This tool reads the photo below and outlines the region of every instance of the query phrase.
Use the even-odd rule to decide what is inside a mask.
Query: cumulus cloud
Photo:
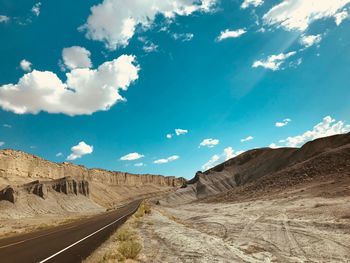
[[[63,62],[67,68],[71,69],[80,68],[90,68],[92,67],[92,63],[90,59],[90,55],[91,55],[90,51],[83,47],[77,46],[73,46],[71,47],[65,48],[62,50],[62,54]]]
[[[25,59],[24,59],[20,61],[20,66],[22,70],[26,72],[30,72],[32,69],[31,67],[32,65],[33,64]]]
[[[303,35],[300,40],[301,44],[305,46],[307,48],[319,43],[320,43],[320,42],[322,38],[320,34],[316,35]]]
[[[282,127],[286,126],[290,121],[291,123],[291,119],[287,118],[282,121],[278,122],[275,123],[276,128],[277,127]]]
[[[295,147],[301,146],[303,144],[308,141],[323,137],[350,132],[350,125],[345,124],[343,121],[337,121],[330,116],[327,116],[323,118],[322,122],[321,122],[314,126],[312,130],[309,130],[304,133],[300,135],[295,136],[286,138],[286,139],[281,141],[281,142],[285,142],[286,146]]]
[[[125,161],[131,161],[139,159],[144,157],[145,156],[136,152],[133,152],[121,157],[120,160]]]
[[[80,158],[85,155],[90,154],[93,152],[93,146],[91,145],[86,144],[84,141],[80,141],[78,145],[73,146],[71,149],[72,153],[67,157],[67,160],[75,160],[79,158]]]
[[[336,25],[339,26],[344,20],[348,18],[349,15],[347,11],[345,10],[343,11],[342,11],[338,13],[335,14],[334,17]]]
[[[10,17],[4,15],[0,15],[0,23],[7,23],[10,19]]]
[[[254,137],[252,136],[247,136],[247,137],[240,140],[242,142],[244,142],[249,141],[254,139]]]
[[[204,170],[207,170],[221,163],[239,155],[245,151],[237,151],[236,153],[232,147],[226,147],[221,154],[216,154],[211,157],[209,161],[202,166],[203,171]]]
[[[167,158],[159,159],[154,161],[155,164],[163,164],[171,162],[176,160],[180,158],[179,157],[178,155],[175,155],[171,156]]]
[[[283,146],[280,146],[274,143],[271,143],[269,146],[269,148],[276,149],[281,147]]]
[[[342,121],[337,121],[330,116],[325,116],[322,121],[314,126],[312,130],[309,130],[300,135],[294,136],[289,137],[285,139],[279,140],[279,143],[283,143],[284,146],[293,147],[298,147],[309,141],[319,138],[333,135],[338,134],[346,133],[350,132],[350,125],[346,124]],[[269,146],[272,148],[282,147],[273,143]]]
[[[90,39],[104,42],[109,49],[115,49],[118,47],[128,45],[130,39],[134,36],[137,25],[143,30],[149,29],[153,23],[157,15],[161,15],[170,21],[171,21],[177,16],[187,16],[192,14],[195,12],[210,12],[216,1],[217,0],[204,0],[200,1],[194,0],[147,0],[143,1],[135,0],[130,0],[126,1],[120,0],[105,0],[100,4],[96,5],[91,8],[91,13],[86,22],[80,29],[86,31],[86,36]]]
[[[282,68],[281,67],[281,66],[287,59],[296,54],[295,50],[291,52],[284,54],[285,53],[281,53],[277,55],[273,55],[269,56],[266,60],[258,60],[253,63],[252,67],[254,68],[261,67],[272,70],[272,71],[276,71]]]
[[[32,8],[31,11],[34,15],[39,16],[40,14],[41,2],[36,3]]]
[[[217,41],[221,41],[225,39],[232,38],[237,38],[241,36],[247,32],[245,29],[231,30],[227,29],[225,30],[220,32],[220,35],[217,37]]]
[[[27,113],[36,114],[42,111],[50,113],[63,113],[71,116],[78,115],[88,115],[98,111],[106,111],[119,101],[125,100],[119,93],[120,90],[127,90],[130,84],[138,79],[139,66],[135,62],[136,58],[131,55],[123,55],[111,61],[104,62],[97,69],[81,68],[77,68],[72,70],[66,74],[67,80],[63,83],[55,73],[48,71],[42,71],[34,70],[20,78],[17,84],[9,84],[0,86],[0,105],[3,110],[11,111],[17,114],[22,114]]]
[[[205,139],[200,143],[199,147],[207,147],[211,148],[219,144],[219,140],[217,139],[207,138],[209,139]]]
[[[243,0],[245,1],[241,4],[241,8],[244,9],[245,9],[251,6],[256,7],[257,7],[263,4],[265,2],[262,0]]]
[[[177,136],[187,134],[188,132],[189,131],[185,129],[181,129],[177,128],[179,129],[175,129],[175,133]]]
[[[283,0],[283,1],[272,7],[263,17],[265,23],[269,25],[273,25],[278,27],[282,27],[287,30],[292,30],[305,31],[309,26],[314,21],[332,17],[340,16],[339,13],[341,13],[343,8],[350,2],[350,0],[306,0]]]

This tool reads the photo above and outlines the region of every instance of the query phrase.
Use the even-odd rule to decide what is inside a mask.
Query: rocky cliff
[[[122,172],[117,172],[100,169],[89,169],[83,166],[71,164],[66,162],[62,163],[54,163],[43,159],[34,155],[14,150],[5,149],[0,151],[0,177],[8,179],[11,181],[16,181],[16,179],[27,178],[28,181],[50,179],[57,179],[65,177],[71,177],[77,180],[84,180],[92,182],[99,182],[110,185],[135,186],[151,185],[169,187],[174,187],[181,186],[184,181],[183,179],[169,176],[165,176],[146,174],[133,174]]]
[[[13,186],[7,185],[4,189],[0,190],[0,201],[4,200],[12,203],[16,202],[18,194],[22,191],[28,194],[33,194],[45,200],[51,192],[56,191],[54,192],[70,195],[70,194],[77,195],[79,194],[88,197],[89,195],[89,184],[86,180],[77,181],[69,177],[65,177],[59,179],[48,181],[40,181],[38,180],[18,186]]]
[[[52,198],[78,200],[80,201],[86,199],[106,208],[114,207],[129,201],[142,198],[148,198],[157,195],[162,195],[174,191],[184,183],[184,179],[175,177],[146,174],[133,174],[122,172],[117,172],[100,169],[89,169],[83,166],[65,162],[63,163],[54,163],[43,159],[34,155],[18,151],[6,149],[0,151],[0,199],[9,201],[14,204],[21,192],[27,198],[34,199],[40,203]],[[85,201],[88,202],[88,207],[92,208],[90,201]],[[48,194],[49,198],[45,198]],[[22,198],[26,204],[27,202]]]

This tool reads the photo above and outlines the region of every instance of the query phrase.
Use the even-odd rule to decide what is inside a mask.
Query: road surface
[[[24,234],[6,238],[0,240],[0,262],[9,263],[54,262],[75,263],[80,262],[88,256],[100,245],[121,225],[126,221],[128,217],[136,211],[141,201],[137,200],[130,203],[114,211],[109,212],[89,218],[76,221],[72,223],[43,230],[31,233]]]

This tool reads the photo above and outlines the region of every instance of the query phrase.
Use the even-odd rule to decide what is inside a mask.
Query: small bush
[[[140,218],[135,218],[132,223],[132,224],[135,228],[139,228],[141,226],[142,222]]]
[[[136,241],[130,240],[126,241],[124,241],[119,244],[118,248],[118,252],[122,255],[127,259],[135,259],[140,252],[142,248],[141,244]]]
[[[134,214],[136,218],[140,218],[144,216],[146,214],[150,214],[151,212],[151,207],[149,203],[143,202],[142,202],[135,214]]]
[[[151,212],[151,207],[149,203],[145,203],[144,206],[144,213],[146,214],[150,214]]]
[[[126,227],[123,227],[121,228],[117,231],[116,238],[118,241],[124,241],[131,240],[133,235],[134,234],[132,230]]]

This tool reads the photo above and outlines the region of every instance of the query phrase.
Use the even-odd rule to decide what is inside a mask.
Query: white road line
[[[139,206],[137,206],[135,210],[134,210],[128,214],[123,216],[107,225],[98,230],[83,238],[70,245],[54,254],[50,256],[39,262],[39,263],[43,263],[46,262],[51,259],[63,252],[74,246],[79,243],[94,235],[99,232],[112,225],[124,218],[132,214],[137,210]]]

